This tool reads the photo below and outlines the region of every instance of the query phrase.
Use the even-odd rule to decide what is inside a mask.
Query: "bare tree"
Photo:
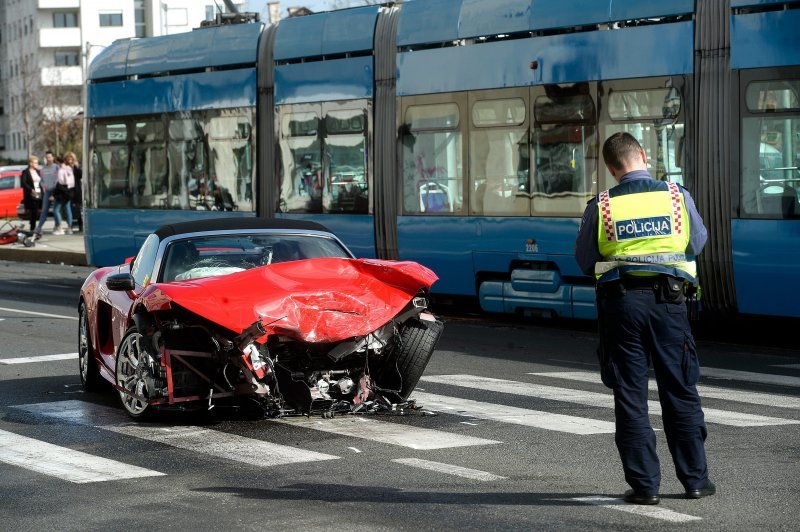
[[[40,72],[37,67],[36,54],[33,50],[35,43],[32,35],[27,39],[22,40],[12,55],[17,58],[13,76],[9,84],[10,94],[13,100],[17,105],[12,107],[12,115],[16,113],[17,123],[21,125],[27,149],[28,156],[30,156],[36,143],[38,134],[37,125],[41,122],[42,110],[38,96],[40,88]]]
[[[57,68],[52,70],[41,91],[42,96],[41,127],[41,147],[51,149],[60,154],[69,151],[80,153],[82,141],[81,106],[80,87],[69,84],[62,76],[60,70]]]

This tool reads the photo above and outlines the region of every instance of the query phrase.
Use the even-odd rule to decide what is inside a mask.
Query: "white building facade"
[[[41,146],[41,127],[44,122],[78,119],[83,108],[83,88],[87,64],[114,40],[181,33],[199,27],[202,21],[214,19],[224,2],[211,0],[0,0],[0,158],[21,161],[38,148],[57,150],[56,146]],[[241,11],[245,11],[246,0],[234,0],[233,4]]]

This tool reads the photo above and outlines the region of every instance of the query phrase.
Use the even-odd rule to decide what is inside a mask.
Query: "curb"
[[[66,265],[81,266],[88,266],[85,253],[53,250],[38,250],[34,247],[30,248],[16,248],[6,249],[0,248],[0,260],[23,262],[58,264],[62,263]]]

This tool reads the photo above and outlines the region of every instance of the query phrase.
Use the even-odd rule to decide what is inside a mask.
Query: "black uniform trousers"
[[[653,280],[654,288],[612,289],[599,291],[598,309],[601,313],[602,340],[607,356],[601,368],[604,383],[614,390],[616,427],[615,440],[623,466],[626,481],[640,495],[658,495],[661,477],[659,461],[656,451],[656,438],[648,417],[648,367],[651,359],[656,378],[665,433],[678,478],[686,490],[699,489],[705,484],[708,474],[704,443],[707,433],[696,383],[699,377],[699,362],[684,303],[666,302],[659,296],[657,281]]]

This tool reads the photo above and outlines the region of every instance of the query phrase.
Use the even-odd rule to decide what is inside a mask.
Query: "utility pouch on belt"
[[[684,282],[683,280],[671,277],[663,277],[658,281],[659,295],[661,302],[674,303],[685,303]]]

